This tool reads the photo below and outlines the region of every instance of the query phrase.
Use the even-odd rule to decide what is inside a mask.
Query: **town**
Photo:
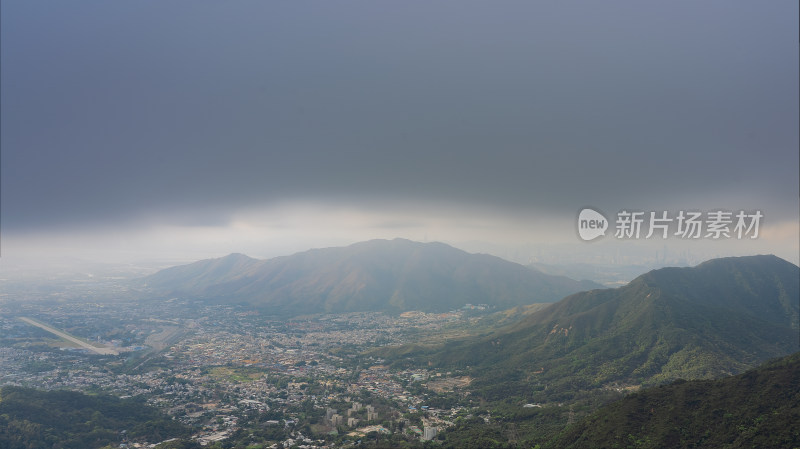
[[[140,397],[195,430],[192,438],[203,445],[232,440],[248,440],[263,447],[343,447],[368,437],[382,436],[411,441],[436,440],[457,418],[470,416],[473,407],[465,388],[471,382],[466,373],[423,369],[393,369],[379,358],[367,355],[370,348],[406,343],[422,333],[429,335],[466,325],[483,306],[466,305],[463,309],[441,314],[410,312],[395,316],[374,312],[316,315],[285,320],[230,305],[195,304],[175,298],[163,301],[69,302],[48,303],[32,301],[0,306],[0,385],[110,393],[123,398]],[[86,341],[80,344],[47,332],[27,316]],[[128,447],[154,447],[159,441],[131,442]],[[111,350],[99,354],[87,348],[88,343]]]

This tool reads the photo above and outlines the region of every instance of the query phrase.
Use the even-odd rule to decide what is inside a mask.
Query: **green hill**
[[[800,352],[743,374],[718,380],[682,381],[641,391],[599,409],[588,417],[569,427],[547,446],[554,448],[701,448],[797,448],[800,444]]]
[[[487,304],[502,309],[528,304],[556,301],[569,294],[600,286],[591,282],[580,282],[561,276],[551,276],[493,256],[468,253],[441,243],[422,243],[401,239],[388,240],[373,240],[344,247],[316,249],[288,256],[265,260],[251,259],[240,254],[163,270],[142,280],[148,287],[162,294],[245,304],[277,314],[336,313],[358,311],[377,311],[400,312],[412,310],[440,312],[461,308],[466,304]]]
[[[488,400],[538,401],[571,400],[582,391],[657,384],[677,379],[709,379],[742,372],[768,359],[798,351],[798,308],[800,268],[774,256],[752,256],[712,260],[693,268],[665,268],[642,275],[624,287],[577,293],[525,318],[518,323],[475,338],[463,339],[432,347],[410,346],[381,352],[397,365],[470,368],[476,378],[471,387]]]
[[[42,391],[18,387],[7,386],[0,388],[0,449],[91,449],[112,445],[117,446],[124,438],[130,441],[156,443],[171,438],[189,436],[189,430],[178,422],[167,417],[141,400],[131,399],[121,399],[107,395],[89,395],[72,391]]]

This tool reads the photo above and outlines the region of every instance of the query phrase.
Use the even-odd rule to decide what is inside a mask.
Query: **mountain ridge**
[[[615,383],[635,385],[660,383],[678,378],[703,379],[738,373],[770,358],[798,350],[797,326],[800,268],[774,256],[750,256],[736,259],[716,259],[691,268],[653,270],[616,289],[600,289],[573,294],[512,324],[484,336],[451,341],[437,347],[408,347],[381,352],[396,363],[446,368],[470,366],[476,375],[475,388],[482,389],[486,396],[500,398],[514,391],[525,391],[526,400],[541,400],[541,396],[560,398],[557,392],[602,388]],[[549,387],[548,393],[530,393],[531,380]]]
[[[324,313],[358,311],[384,311],[399,312],[411,310],[442,312],[459,308],[468,303],[487,303],[500,309],[540,302],[551,302],[578,291],[603,286],[589,281],[577,281],[561,276],[551,276],[494,256],[483,254],[471,254],[442,243],[422,243],[401,239],[364,241],[345,247],[313,249],[292,255],[263,260],[252,259],[241,255],[233,255],[166,269],[145,278],[144,282],[152,289],[173,294],[240,303],[286,313],[301,309],[303,313]]]

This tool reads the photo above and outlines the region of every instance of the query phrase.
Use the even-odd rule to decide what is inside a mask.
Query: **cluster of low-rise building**
[[[105,391],[124,397],[145,395],[149,402],[196,429],[195,439],[206,445],[227,438],[254,416],[273,414],[281,419],[267,419],[265,425],[285,426],[294,443],[309,447],[328,447],[326,442],[303,436],[293,427],[306,415],[298,410],[310,405],[321,414],[322,423],[333,431],[340,427],[359,434],[392,432],[382,423],[399,421],[407,413],[424,412],[425,422],[423,426],[409,425],[403,429],[422,439],[432,439],[450,423],[444,418],[455,412],[430,409],[425,405],[426,395],[410,392],[408,386],[444,376],[427,370],[391,370],[377,359],[365,369],[352,360],[359,351],[344,355],[334,349],[346,347],[365,348],[378,342],[401,343],[414,327],[436,328],[458,319],[459,313],[441,314],[410,313],[395,317],[377,313],[355,313],[286,321],[272,320],[224,306],[210,306],[187,316],[162,313],[157,321],[143,315],[120,325],[124,330],[106,330],[128,346],[141,345],[154,335],[166,342],[163,351],[144,349],[116,356],[96,356],[58,347],[51,337],[43,336],[12,317],[0,317],[0,328],[7,332],[0,345],[0,385],[19,385],[45,389],[63,389]],[[69,317],[51,317],[51,311],[37,314],[37,319],[75,328]],[[113,309],[115,317],[121,314],[120,308],[101,307],[82,311],[96,316]],[[380,408],[354,398],[374,398],[382,404]],[[168,341],[179,333],[163,330],[181,328],[179,341]],[[349,409],[334,409],[333,404],[350,403]],[[70,316],[74,318],[78,309],[70,309]],[[164,306],[168,311],[175,306],[174,302]]]

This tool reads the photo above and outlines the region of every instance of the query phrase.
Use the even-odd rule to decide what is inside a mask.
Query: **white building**
[[[434,427],[425,426],[424,431],[422,436],[422,440],[429,441],[434,439],[438,434],[438,428]]]

